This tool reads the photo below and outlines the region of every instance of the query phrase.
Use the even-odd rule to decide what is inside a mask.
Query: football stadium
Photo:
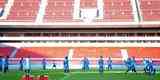
[[[160,80],[160,0],[0,0],[0,80]]]

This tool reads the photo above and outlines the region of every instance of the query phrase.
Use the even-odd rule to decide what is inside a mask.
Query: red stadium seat
[[[159,21],[160,19],[160,1],[158,0],[140,0],[140,7],[142,15],[141,15],[144,21]]]
[[[160,54],[160,48],[147,48],[143,47],[145,48],[141,47],[143,48],[130,48],[128,49],[129,53],[128,51],[130,57],[133,56],[137,58],[147,58],[147,57],[155,59],[153,58],[160,58],[159,52]]]
[[[11,8],[10,14],[9,14],[7,19],[10,20],[25,21],[34,21],[35,20],[38,13],[40,1],[38,0],[26,1],[28,0],[14,0],[14,3],[12,7]]]
[[[80,7],[83,8],[96,8],[97,6],[97,0],[80,0]]]
[[[46,8],[46,12],[44,17],[44,21],[46,22],[50,22],[63,21],[72,21],[73,7],[74,0],[59,0],[61,1],[57,0],[48,0],[48,4]]]
[[[121,55],[120,48],[98,48],[90,47],[88,48],[74,48],[74,53],[73,57],[76,58],[88,57],[91,58],[99,58],[101,56],[107,57],[108,59],[108,57],[117,58],[121,58]]]
[[[9,47],[0,47],[0,56],[10,56],[11,54],[14,49],[15,48]]]
[[[29,56],[33,58],[64,58],[68,53],[68,48],[54,47],[26,47],[19,49],[16,55],[17,58],[24,57],[28,57]]]
[[[5,0],[0,0],[0,8],[3,8],[5,4]]]
[[[87,48],[85,47],[83,48],[74,48],[74,53],[73,58],[81,58],[85,57],[92,58],[100,58],[98,57],[103,56],[105,58],[111,57],[112,58],[122,58],[120,49],[122,48],[97,48],[91,47]],[[113,60],[113,63],[116,64],[120,64],[123,62],[120,60]],[[78,61],[72,61],[72,64],[79,64],[80,63],[79,59]],[[91,63],[92,64],[97,64],[97,61],[96,60],[92,60]]]
[[[117,21],[118,22],[123,21],[128,22],[133,21],[133,17],[132,8],[130,0],[123,0],[119,1],[115,0],[104,0],[104,17],[105,21]]]
[[[73,57],[76,58],[81,58],[86,57],[93,58],[97,58],[102,55],[100,52],[100,48],[95,48],[91,47],[89,48],[74,48],[74,53]]]

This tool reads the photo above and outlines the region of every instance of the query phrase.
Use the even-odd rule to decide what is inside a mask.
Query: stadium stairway
[[[15,58],[17,51],[21,48],[14,48],[14,49],[11,54],[10,57],[11,58]]]
[[[40,6],[36,20],[36,23],[42,23],[43,21],[43,20],[45,13],[46,8],[48,1],[49,0],[41,0],[40,5]]]
[[[6,20],[8,16],[10,13],[11,8],[14,2],[14,0],[1,0],[0,3],[1,1],[0,7],[4,9],[4,13],[3,14],[0,18],[2,20]]]
[[[135,22],[137,22],[141,21],[141,15],[139,15],[139,8],[138,1],[136,0],[130,0],[132,7],[132,11],[133,17]]]
[[[73,15],[73,19],[76,19],[74,20],[79,19],[80,15],[79,17],[80,7],[80,0],[74,0],[74,4]]]
[[[98,18],[96,19],[103,19],[104,17],[104,4],[103,0],[98,0],[97,3],[97,7],[99,14]]]

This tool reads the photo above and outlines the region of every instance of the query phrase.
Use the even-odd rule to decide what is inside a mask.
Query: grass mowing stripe
[[[70,74],[66,74],[66,76],[65,76],[60,80],[64,80],[70,77]]]
[[[70,73],[65,74],[63,71],[64,70],[55,70],[57,71],[51,70],[44,70],[46,71],[40,70],[33,70],[31,74],[35,76],[37,76],[41,74],[45,74],[48,75],[49,79],[50,80],[160,80],[160,76],[159,71],[156,75],[152,76],[149,76],[144,74],[140,74],[144,71],[138,71],[138,74],[133,73],[133,74],[131,73],[127,74],[123,74],[125,73],[125,70],[111,71],[105,71],[104,74],[100,75],[98,71],[93,71],[83,72],[79,70],[75,70],[70,72]],[[1,73],[0,78],[0,80],[21,80],[21,78],[24,74],[24,72],[18,71],[14,70],[16,71],[10,71],[5,74]]]

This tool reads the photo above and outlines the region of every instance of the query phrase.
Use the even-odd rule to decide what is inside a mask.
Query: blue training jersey
[[[90,63],[88,59],[84,59],[83,61],[82,59],[82,67],[85,68],[89,68],[89,65]]]
[[[131,66],[134,67],[135,67],[136,63],[136,61],[135,60],[131,60]]]
[[[98,62],[99,67],[103,67],[104,65],[104,60],[103,59],[99,59]]]
[[[129,69],[132,65],[132,61],[131,60],[127,60],[126,63],[127,67],[129,67]]]
[[[69,66],[69,62],[66,58],[64,61],[64,68],[70,67]]]
[[[110,59],[107,61],[108,65],[111,65],[112,64],[112,60]]]
[[[44,59],[42,62],[43,65],[46,65],[47,63],[46,59],[45,61]]]
[[[149,61],[147,60],[143,60],[144,67],[147,67],[149,63]]]
[[[150,62],[148,65],[149,70],[152,71],[154,70],[153,63]]]
[[[0,59],[0,67],[2,67],[2,66],[3,61],[1,57]]]

